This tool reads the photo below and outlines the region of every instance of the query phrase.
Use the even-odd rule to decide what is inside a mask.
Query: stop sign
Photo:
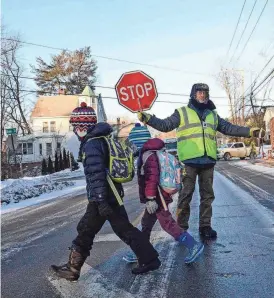
[[[122,75],[116,85],[115,88],[119,103],[126,108],[132,112],[136,112],[140,111],[149,110],[152,106],[158,95],[156,87],[155,82],[150,76],[141,71],[133,71],[131,72],[127,72]]]

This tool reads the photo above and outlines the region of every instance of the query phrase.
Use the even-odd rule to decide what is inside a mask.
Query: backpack
[[[133,180],[134,174],[134,164],[133,153],[132,149],[123,142],[120,142],[114,139],[110,136],[107,137],[103,136],[101,137],[97,137],[89,139],[90,140],[94,139],[103,138],[106,142],[108,146],[109,152],[109,161],[108,174],[112,181],[119,183],[123,183],[128,182]]]
[[[143,154],[143,164],[141,168],[141,175],[144,175],[144,166],[148,158],[155,152],[157,155],[159,165],[160,173],[159,185],[161,189],[162,189],[167,193],[171,195],[172,195],[178,192],[182,187],[182,167],[180,163],[176,157],[169,153],[165,151],[161,150],[157,150],[155,151],[148,151]]]

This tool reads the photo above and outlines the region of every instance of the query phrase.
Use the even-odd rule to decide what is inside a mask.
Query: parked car
[[[251,147],[247,147],[243,142],[233,142],[235,143],[231,143],[225,144],[221,146],[217,149],[217,158],[218,160],[222,158],[227,161],[228,160],[229,160],[233,157],[237,157],[243,160],[247,157],[254,158],[259,154],[259,147],[256,147],[256,153],[251,153]]]

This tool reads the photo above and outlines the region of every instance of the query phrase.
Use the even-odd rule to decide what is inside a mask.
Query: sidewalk
[[[267,159],[263,158],[265,159],[260,159],[256,160],[256,163],[261,164],[264,166],[274,168],[274,159]]]

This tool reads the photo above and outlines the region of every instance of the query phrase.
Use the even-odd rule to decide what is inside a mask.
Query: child
[[[139,194],[141,203],[146,204],[146,209],[141,221],[142,229],[142,233],[149,239],[153,227],[158,219],[162,228],[168,233],[173,236],[175,240],[184,245],[189,249],[189,252],[185,259],[186,264],[194,262],[203,251],[204,245],[195,241],[193,237],[188,232],[181,228],[179,226],[173,218],[170,212],[163,207],[158,189],[159,183],[160,173],[157,153],[152,151],[164,149],[164,142],[158,138],[154,138],[147,141],[141,150],[138,162],[138,174]],[[171,196],[162,190],[161,191],[167,207],[172,201]],[[136,256],[131,252],[123,258],[128,262],[136,262]],[[146,154],[149,152],[150,150],[150,154]]]
[[[109,163],[109,155],[108,146],[105,139],[95,137],[108,136],[112,133],[112,129],[110,125],[106,123],[97,123],[97,117],[93,108],[87,107],[85,103],[81,103],[81,107],[75,109],[72,114],[70,122],[74,127],[74,131],[81,141],[80,152],[79,156],[83,156],[83,160],[84,172],[86,177],[88,202],[87,209],[83,217],[79,222],[77,227],[78,235],[72,242],[71,250],[68,262],[62,266],[52,265],[51,268],[59,278],[64,278],[70,281],[75,281],[79,278],[81,268],[89,255],[95,237],[101,229],[106,221],[108,220],[117,236],[127,244],[134,252],[137,256],[138,260],[138,266],[132,269],[132,274],[140,274],[155,270],[159,268],[161,264],[157,252],[150,243],[148,238],[130,223],[124,206],[119,205],[107,181],[107,170]],[[123,188],[121,184],[115,182],[115,186],[120,196],[123,196]]]

